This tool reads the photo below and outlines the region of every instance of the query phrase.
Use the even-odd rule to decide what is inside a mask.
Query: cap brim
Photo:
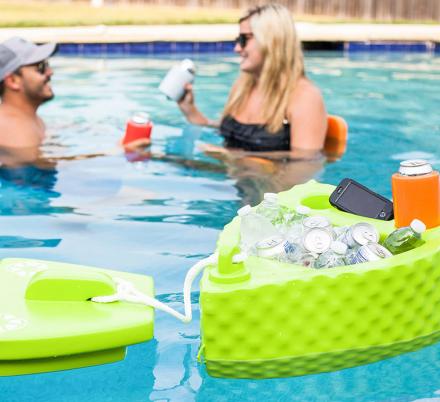
[[[48,44],[39,45],[32,54],[27,57],[23,62],[22,65],[27,65],[37,63],[46,59],[53,55],[57,49],[57,44],[55,43],[46,43]]]

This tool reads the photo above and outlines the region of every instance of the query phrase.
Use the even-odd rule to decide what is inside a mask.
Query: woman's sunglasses
[[[254,34],[250,33],[241,33],[236,37],[235,42],[235,43],[240,45],[240,47],[244,49],[246,47],[248,40],[252,38]]]

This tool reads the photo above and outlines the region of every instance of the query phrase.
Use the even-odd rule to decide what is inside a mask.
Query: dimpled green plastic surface
[[[206,270],[202,279],[200,296],[202,341],[201,349],[209,375],[220,377],[243,378],[265,378],[295,376],[336,370],[364,364],[415,350],[435,342],[440,338],[440,231],[438,227],[424,233],[425,244],[415,249],[381,261],[317,270],[256,257],[248,257],[242,268],[250,275],[232,283],[222,283],[216,279],[223,274],[230,276],[235,264],[229,262],[229,267],[213,266]],[[312,208],[311,215],[325,215],[336,226],[350,225],[362,221],[372,223],[379,231],[382,239],[394,229],[394,223],[364,218],[336,210],[327,201],[334,187],[312,181],[279,194],[279,203],[293,208],[301,203]],[[224,264],[239,236],[239,218],[234,218],[219,237],[218,250]]]
[[[149,340],[153,337],[154,309],[150,307],[138,304],[122,302],[107,303],[103,304],[90,301],[91,297],[115,294],[116,287],[113,279],[117,277],[133,283],[137,289],[152,297],[154,292],[152,278],[146,276],[69,264],[28,259],[9,259],[0,260],[0,376],[35,373],[75,368],[113,362],[125,358],[125,346]]]

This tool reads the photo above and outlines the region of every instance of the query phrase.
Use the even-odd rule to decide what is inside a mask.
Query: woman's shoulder
[[[320,89],[312,81],[305,77],[301,77],[297,82],[293,91],[292,96],[293,98],[300,97],[305,97],[309,98],[322,99],[322,95]]]
[[[324,102],[322,94],[319,88],[310,80],[305,77],[301,77],[298,81],[292,93],[291,98],[289,102],[288,109],[292,112],[300,112],[304,108],[308,109],[317,107],[320,108],[324,106]]]

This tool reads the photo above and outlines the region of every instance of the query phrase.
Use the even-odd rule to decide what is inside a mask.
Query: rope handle
[[[182,314],[156,299],[141,292],[130,282],[118,277],[113,278],[117,286],[116,287],[117,290],[115,294],[107,296],[99,296],[91,298],[91,301],[101,303],[108,303],[122,301],[147,305],[170,314],[185,323],[189,323],[192,319],[191,298],[191,289],[195,278],[209,265],[215,264],[218,259],[218,254],[217,252],[200,261],[189,269],[185,277],[183,289],[184,301],[184,308],[185,314]],[[242,254],[236,257],[243,259]]]

